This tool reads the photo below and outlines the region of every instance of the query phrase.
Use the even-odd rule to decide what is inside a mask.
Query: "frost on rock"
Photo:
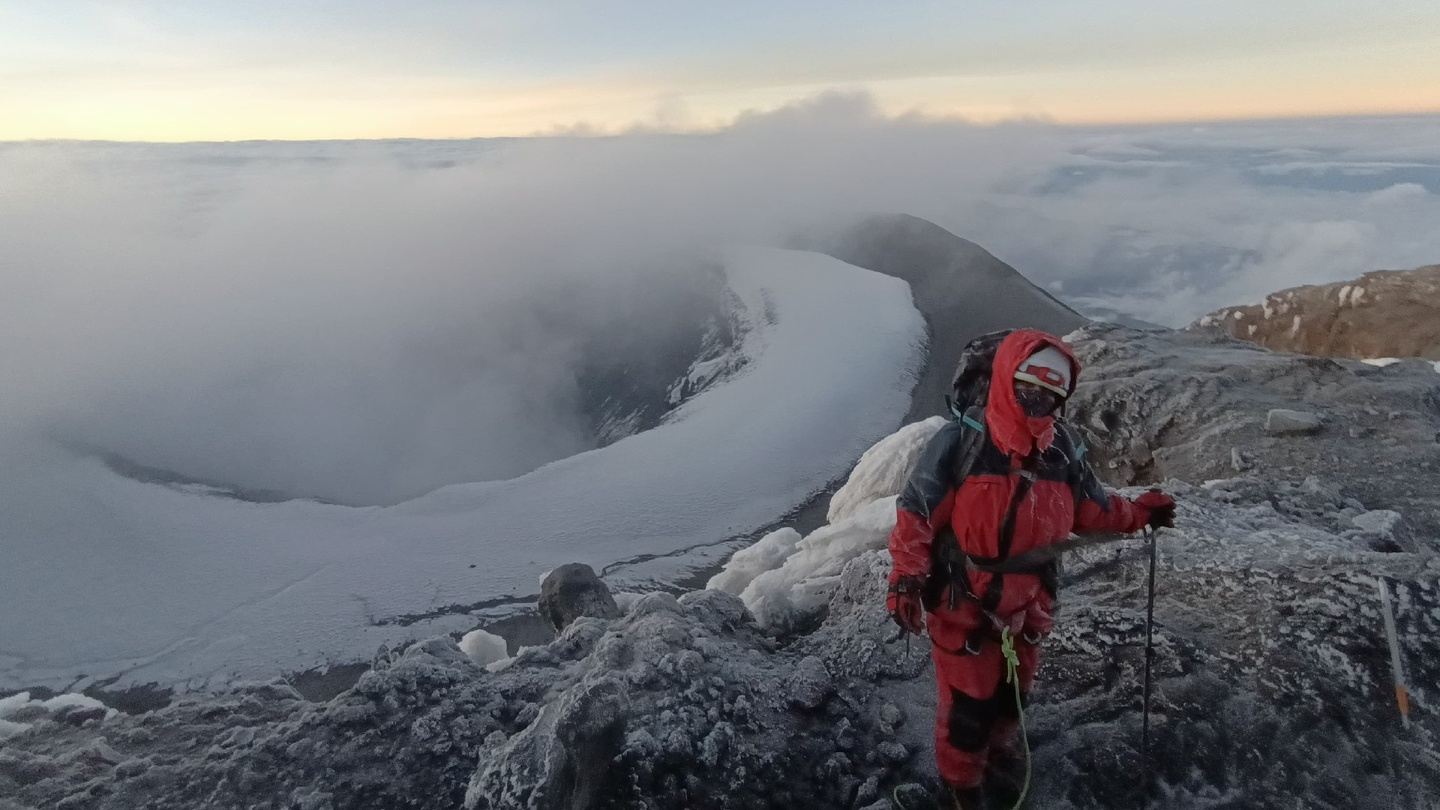
[[[1375,385],[1368,372],[1192,336],[1091,327],[1073,336],[1087,369],[1072,415],[1089,432],[1100,475],[1115,484],[1163,484],[1178,500],[1177,528],[1160,530],[1158,541],[1151,769],[1140,752],[1147,565],[1141,538],[1084,548],[1066,556],[1059,608],[1026,715],[1034,761],[1030,806],[1064,810],[1102,807],[1423,808],[1440,792],[1440,722],[1432,711],[1440,678],[1440,564],[1433,547],[1438,471],[1427,464],[1437,430],[1433,375],[1421,366]],[[931,743],[936,694],[924,639],[901,639],[883,609],[888,566],[882,515],[893,496],[879,493],[869,504],[799,542],[785,563],[767,573],[789,605],[822,603],[780,636],[758,624],[743,600],[720,590],[644,595],[623,616],[580,616],[549,644],[520,650],[502,671],[486,672],[446,637],[381,654],[353,688],[324,704],[308,703],[282,682],[182,700],[152,713],[68,725],[47,712],[9,715],[32,727],[0,743],[0,799],[22,808],[485,808],[632,808],[883,807],[891,795],[917,803],[935,783]],[[1364,441],[1326,434],[1301,440],[1265,436],[1260,418],[1268,408],[1314,401],[1327,412],[1374,428]],[[1410,729],[1400,728],[1375,584],[1378,576],[1393,593],[1397,631],[1414,707]],[[1413,547],[1371,548],[1386,509],[1404,516],[1391,527],[1413,535]],[[1252,466],[1236,474],[1231,447],[1242,447]]]
[[[1378,370],[1360,364],[1267,351],[1245,342],[1210,333],[1148,333],[1098,323],[1069,335],[1084,369],[1070,406],[1071,421],[1085,432],[1101,476],[1114,483],[1143,484],[1171,477],[1197,482],[1234,475],[1230,447],[1241,450],[1249,473],[1275,480],[1298,480],[1317,475],[1371,509],[1394,509],[1409,517],[1416,536],[1435,548],[1440,534],[1440,460],[1434,455],[1440,430],[1440,386],[1415,363]],[[1263,421],[1270,408],[1323,412],[1331,423],[1346,427],[1344,435],[1300,438],[1266,434]]]
[[[1318,433],[1324,425],[1324,419],[1321,415],[1309,412],[1287,409],[1276,408],[1268,411],[1265,423],[1265,432],[1275,435],[1306,435]]]

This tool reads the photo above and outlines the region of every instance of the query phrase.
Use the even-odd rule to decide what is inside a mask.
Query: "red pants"
[[[1014,686],[1005,681],[1006,667],[999,640],[986,632],[976,655],[965,652],[964,641],[974,625],[957,614],[967,611],[942,611],[928,616],[938,693],[935,746],[938,770],[945,782],[956,788],[976,787],[983,780],[987,764],[993,756],[1007,752],[1017,730],[1018,718]],[[1018,658],[1023,703],[1032,687],[1039,657],[1039,647],[1017,638],[1014,643]]]

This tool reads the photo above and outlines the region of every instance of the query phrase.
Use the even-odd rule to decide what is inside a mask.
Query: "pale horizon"
[[[987,124],[1018,120],[1089,126],[1435,114],[1440,111],[1440,7],[1410,0],[1377,7],[1351,2],[1214,3],[1203,9],[1157,9],[1135,0],[1056,5],[1040,14],[1002,2],[932,3],[880,8],[860,3],[794,3],[778,9],[758,2],[682,8],[638,0],[601,7],[558,1],[540,8],[433,0],[397,7],[374,1],[229,4],[63,1],[0,11],[0,140],[90,140],[168,142],[261,140],[452,139],[641,131],[706,132],[828,92],[865,93],[884,117],[923,116]]]

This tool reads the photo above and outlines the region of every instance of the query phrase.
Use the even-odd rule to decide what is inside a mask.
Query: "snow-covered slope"
[[[756,248],[734,250],[725,258],[729,285],[743,306],[745,364],[733,377],[681,405],[661,426],[507,481],[450,486],[393,507],[352,508],[310,502],[250,503],[124,478],[92,458],[35,467],[25,483],[31,496],[17,514],[0,515],[8,533],[0,553],[0,686],[62,686],[120,675],[122,683],[213,683],[369,657],[379,644],[473,627],[476,613],[532,601],[540,574],[561,563],[580,560],[599,568],[643,560],[647,576],[678,576],[688,569],[683,556],[658,566],[653,559],[743,535],[775,519],[844,471],[874,440],[894,429],[906,407],[923,352],[924,328],[906,283],[817,254]]]

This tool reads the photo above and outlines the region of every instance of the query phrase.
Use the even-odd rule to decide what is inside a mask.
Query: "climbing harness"
[[[1032,773],[1032,758],[1028,741],[1021,690],[1018,655],[1014,646],[1014,638],[1008,627],[1001,632],[1001,650],[1006,663],[1006,682],[1013,684],[1013,689],[1019,726],[1025,754],[1025,776],[1020,793],[1011,810],[1019,810],[1028,794]]]

